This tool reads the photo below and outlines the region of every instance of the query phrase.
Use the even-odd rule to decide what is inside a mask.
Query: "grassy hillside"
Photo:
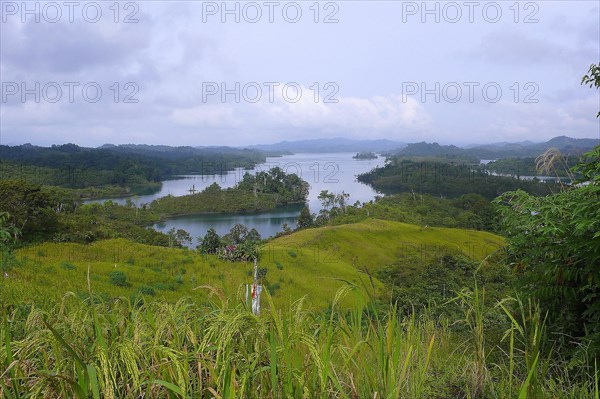
[[[509,297],[489,307],[486,292],[490,287],[457,292],[456,306],[461,312],[453,317],[433,314],[430,307],[407,317],[396,308],[371,301],[365,291],[383,291],[383,284],[374,276],[396,264],[427,268],[442,255],[453,254],[478,262],[503,244],[503,239],[490,233],[448,228],[424,228],[399,222],[370,219],[358,223],[310,229],[272,240],[263,246],[260,265],[268,269],[263,311],[257,317],[240,303],[242,282],[249,282],[250,264],[228,263],[187,250],[148,246],[121,239],[99,241],[89,245],[48,243],[19,250],[0,284],[1,321],[0,328],[0,365],[6,372],[0,382],[0,397],[155,398],[305,398],[469,398],[598,398],[598,371],[589,363],[576,376],[553,349],[544,347],[547,337],[539,307]],[[426,275],[412,272],[402,279],[411,285]],[[208,289],[193,289],[208,284],[216,287],[216,297],[208,298]],[[87,268],[95,297],[91,302],[87,294]],[[360,283],[363,279],[365,287],[354,289],[342,281]],[[130,301],[126,297],[142,293],[143,300]],[[114,279],[115,272],[123,273],[128,279]],[[124,299],[101,300],[120,296]]]
[[[11,303],[57,299],[69,291],[85,297],[87,293],[87,270],[90,269],[90,282],[94,293],[107,297],[147,295],[173,302],[186,295],[201,301],[207,300],[208,289],[198,288],[207,284],[216,287],[229,297],[234,297],[240,292],[242,284],[251,282],[252,265],[248,263],[230,263],[185,249],[173,249],[143,245],[120,239],[95,242],[89,245],[66,243],[45,243],[16,251],[8,277],[0,281],[2,300]],[[406,257],[425,263],[435,257],[448,253],[460,253],[474,260],[480,260],[503,245],[503,239],[490,233],[468,230],[441,228],[425,228],[397,222],[370,219],[359,223],[305,230],[270,241],[263,245],[259,265],[268,269],[265,282],[277,305],[284,305],[305,295],[312,306],[319,308],[327,306],[334,292],[348,281],[360,285],[364,283],[380,295],[384,286],[372,274]],[[114,272],[122,272],[126,278],[125,282],[115,279]],[[32,295],[33,289],[41,294]]]

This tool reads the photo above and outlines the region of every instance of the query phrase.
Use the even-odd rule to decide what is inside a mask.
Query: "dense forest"
[[[377,168],[369,172],[358,176],[359,181],[369,184],[379,191],[387,194],[403,192],[412,192],[428,194],[452,198],[471,193],[479,194],[490,200],[505,192],[520,189],[535,195],[543,195],[558,191],[558,187],[553,183],[545,183],[535,180],[521,180],[510,177],[494,176],[487,173],[477,165],[470,164],[436,161],[416,161],[396,156],[388,159],[385,166]]]
[[[97,148],[88,148],[70,144],[41,147],[30,145],[12,146],[0,146],[0,179],[20,179],[33,183],[77,189],[76,193],[82,197],[108,197],[120,195],[142,194],[160,189],[160,181],[182,174],[223,174],[235,168],[250,168],[266,160],[266,153],[255,150],[237,149],[225,147],[205,148],[138,145],[107,145]]]

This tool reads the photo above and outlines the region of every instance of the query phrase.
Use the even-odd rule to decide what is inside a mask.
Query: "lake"
[[[215,182],[222,187],[231,187],[238,183],[246,172],[253,174],[258,171],[265,171],[277,166],[281,168],[287,173],[295,173],[310,184],[310,188],[307,202],[312,213],[317,213],[322,207],[317,197],[323,189],[335,193],[347,192],[350,196],[348,203],[353,205],[356,201],[368,202],[380,194],[370,187],[356,180],[356,175],[369,171],[378,166],[383,166],[385,159],[381,157],[370,160],[357,160],[352,158],[356,153],[312,153],[310,154],[296,154],[279,157],[268,157],[265,163],[259,164],[252,170],[237,169],[221,175],[187,175],[175,180],[164,181],[160,190],[154,194],[131,197],[130,200],[137,204],[148,203],[156,199],[167,195],[180,196],[190,194],[190,190],[201,191]],[[194,237],[193,248],[197,244],[196,237],[204,235],[209,228],[214,228],[219,235],[226,234],[233,225],[240,223],[252,228],[256,228],[263,238],[275,235],[286,222],[292,229],[296,227],[296,219],[303,205],[292,205],[261,213],[192,215],[174,217],[154,226],[157,230],[165,232],[172,228],[187,230]],[[128,200],[124,198],[116,198],[110,200],[123,204]]]

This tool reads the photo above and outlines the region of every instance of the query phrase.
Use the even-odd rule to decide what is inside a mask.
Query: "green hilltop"
[[[88,291],[88,266],[90,286],[94,294],[106,297],[132,296],[157,297],[173,302],[184,296],[207,300],[208,289],[199,287],[210,286],[230,297],[237,296],[244,283],[251,283],[252,263],[222,261],[216,255],[202,255],[195,251],[145,245],[121,239],[97,241],[89,245],[70,243],[44,243],[17,250],[14,261],[17,266],[11,269],[9,278],[2,279],[2,300],[16,303],[20,301],[29,302],[31,289],[40,292],[36,300],[58,300],[68,291],[85,298]],[[424,227],[397,222],[372,219],[357,223],[303,230],[268,241],[262,246],[259,266],[267,269],[265,285],[271,294],[276,305],[284,305],[304,295],[313,308],[325,308],[337,289],[348,282],[358,285],[366,284],[379,296],[383,294],[384,285],[374,274],[406,257],[417,258],[424,264],[444,254],[459,254],[475,261],[480,261],[503,245],[503,238],[490,233],[463,229]],[[118,281],[121,272],[125,277],[125,281]]]

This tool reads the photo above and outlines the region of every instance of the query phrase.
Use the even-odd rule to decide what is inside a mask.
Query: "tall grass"
[[[434,318],[426,309],[407,316],[398,314],[395,307],[378,305],[359,289],[348,285],[338,291],[326,313],[307,310],[302,298],[278,310],[266,294],[266,310],[258,318],[247,308],[241,294],[228,299],[223,294],[211,303],[200,306],[189,298],[176,303],[133,301],[129,299],[100,300],[91,294],[85,299],[69,293],[58,303],[45,309],[3,305],[0,338],[0,397],[9,398],[365,398],[598,398],[598,371],[596,366],[568,381],[550,347],[544,348],[545,333],[544,319],[535,305],[514,299],[504,301],[493,309],[483,308],[483,290],[459,295],[465,311],[464,328],[457,328],[447,320]],[[495,310],[507,317],[505,340],[496,347],[486,337],[486,313]],[[341,299],[354,303],[350,308],[339,306]]]

